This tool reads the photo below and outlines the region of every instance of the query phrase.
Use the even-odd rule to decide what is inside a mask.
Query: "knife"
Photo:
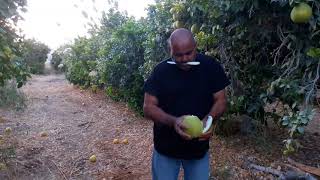
[[[191,61],[193,62],[188,62],[184,64],[193,65],[199,65],[200,63],[201,62]],[[176,62],[172,61],[167,61],[168,64],[176,64]]]
[[[202,133],[206,133],[210,128],[212,124],[213,120],[212,116],[208,116],[208,119],[207,119],[205,128],[204,128]]]

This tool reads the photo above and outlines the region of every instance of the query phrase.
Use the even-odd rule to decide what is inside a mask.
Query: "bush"
[[[48,54],[50,50],[48,46],[44,44],[32,39],[31,41],[30,39],[24,41],[23,44],[24,49],[23,50],[23,54],[22,56],[24,60],[29,67],[30,68],[30,72],[34,74],[43,74],[44,72],[45,64],[47,57]]]
[[[289,130],[286,147],[292,151],[292,145],[295,138],[303,134],[304,128],[312,118],[314,114],[315,96],[319,84],[320,58],[320,35],[319,31],[320,21],[320,2],[315,0],[253,0],[249,1],[243,0],[236,1],[224,0],[182,1],[174,0],[160,0],[148,8],[148,17],[136,20],[118,12],[116,8],[112,8],[109,12],[103,15],[101,28],[92,30],[91,38],[78,38],[70,47],[72,51],[69,57],[63,59],[67,66],[67,77],[75,83],[88,86],[94,84],[106,88],[107,94],[117,99],[124,100],[133,106],[141,109],[143,99],[142,90],[143,82],[150,74],[154,66],[168,55],[166,41],[173,30],[178,27],[184,27],[192,30],[195,34],[199,51],[208,55],[216,57],[224,66],[231,81],[231,85],[228,89],[229,101],[228,110],[224,118],[245,114],[261,125],[266,125],[266,119],[271,119],[280,126]],[[311,17],[303,17],[297,21],[292,21],[290,15],[293,8],[303,2],[307,3],[313,11]],[[282,114],[276,114],[274,110],[266,111],[266,106],[279,101],[287,107]],[[92,71],[97,71],[94,81],[86,77]],[[88,61],[96,62],[97,66],[89,68],[84,64]]]
[[[11,81],[10,82],[6,82],[4,86],[0,87],[0,107],[10,108],[14,108],[17,110],[23,110],[26,106],[26,100],[27,100],[23,92],[22,92],[18,89],[17,88],[15,82]]]
[[[29,75],[27,69],[23,64],[21,60],[22,51],[20,43],[22,41],[22,37],[19,36],[16,27],[18,20],[21,19],[19,12],[23,12],[27,10],[24,8],[26,4],[26,0],[14,0],[10,1],[1,1],[0,16],[0,87],[4,85],[7,80],[15,79],[18,87],[21,87],[26,80]]]

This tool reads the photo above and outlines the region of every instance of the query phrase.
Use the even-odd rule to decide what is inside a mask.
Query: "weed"
[[[0,107],[15,108],[15,110],[23,110],[26,106],[26,97],[23,92],[16,87],[16,83],[12,81],[7,81],[4,86],[0,87]]]

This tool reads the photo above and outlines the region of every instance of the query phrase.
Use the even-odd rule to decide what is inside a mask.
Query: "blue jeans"
[[[202,159],[190,160],[177,159],[169,157],[166,156],[159,153],[154,149],[153,153],[152,162],[152,179],[155,180],[177,180],[179,173],[181,165],[184,171],[184,179],[187,180],[208,180],[209,178],[209,156],[208,151]]]

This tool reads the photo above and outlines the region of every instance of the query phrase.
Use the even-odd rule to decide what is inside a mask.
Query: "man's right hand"
[[[183,124],[184,116],[180,116],[182,117],[178,117],[175,121],[174,124],[174,128],[177,133],[184,139],[186,140],[190,140],[193,138],[188,134],[184,131],[187,128],[185,124]]]

